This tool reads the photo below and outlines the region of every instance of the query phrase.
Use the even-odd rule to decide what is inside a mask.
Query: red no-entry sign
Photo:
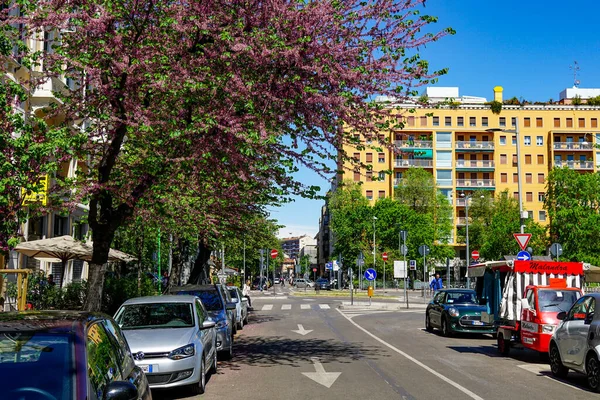
[[[278,255],[278,251],[276,249],[272,249],[270,254],[272,259],[275,259]]]
[[[385,253],[382,253],[382,258],[385,262],[386,261],[388,260],[388,256],[387,252],[383,252]]]
[[[314,268],[312,269],[314,273],[315,272],[317,271],[317,268]]]
[[[471,255],[472,259],[477,260],[478,260],[480,256],[478,251],[476,250],[474,250]]]

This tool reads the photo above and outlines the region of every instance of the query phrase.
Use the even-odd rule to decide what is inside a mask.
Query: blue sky
[[[519,97],[532,101],[558,100],[560,91],[573,86],[573,71],[569,68],[576,60],[580,68],[578,76],[581,88],[600,88],[600,35],[597,28],[600,5],[598,0],[581,0],[574,2],[551,0],[506,0],[493,2],[478,0],[428,0],[423,13],[439,17],[438,28],[450,26],[457,31],[456,35],[447,37],[420,50],[422,57],[429,61],[432,69],[449,68],[449,73],[439,79],[437,86],[459,86],[459,94],[492,98],[494,86],[501,85],[504,89],[504,98]],[[297,198],[295,202],[273,209],[270,216],[286,227],[279,231],[279,237],[303,234],[315,235],[317,231],[322,201]],[[307,184],[320,186],[324,194],[330,184],[310,170],[302,169],[296,176],[301,181]]]

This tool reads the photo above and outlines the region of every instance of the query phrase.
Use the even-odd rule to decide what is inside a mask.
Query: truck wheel
[[[552,374],[557,377],[561,378],[565,378],[568,373],[568,369],[563,365],[561,360],[560,353],[556,344],[551,344],[550,349],[550,363]]]
[[[510,342],[506,340],[505,339],[503,333],[498,333],[497,336],[497,342],[498,350],[501,355],[506,356],[509,354],[510,350]]]

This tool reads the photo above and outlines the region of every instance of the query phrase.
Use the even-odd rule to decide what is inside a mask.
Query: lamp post
[[[467,288],[471,289],[470,288],[470,278],[469,273],[470,259],[469,236],[469,218],[468,213],[469,201],[472,197],[472,195],[470,195],[464,196],[464,192],[460,195],[463,196],[465,200],[466,227],[466,261],[467,259],[466,268]]]
[[[520,154],[519,122],[518,117],[514,117],[515,119],[515,129],[502,129],[496,128],[485,130],[488,132],[500,132],[511,133],[515,134],[516,140],[517,171],[518,189],[519,210],[520,226],[520,233],[524,233],[524,219],[528,217],[525,215],[523,210],[522,181],[522,176]]]
[[[373,216],[373,268],[375,271],[376,261],[376,238],[375,225],[377,218],[376,216]],[[373,281],[373,289],[377,288],[376,287],[376,283],[374,279]]]

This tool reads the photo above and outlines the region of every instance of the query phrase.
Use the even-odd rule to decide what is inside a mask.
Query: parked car
[[[240,330],[243,329],[244,325],[248,323],[248,300],[242,295],[241,291],[238,287],[234,286],[227,286],[232,299],[232,302],[236,303],[236,310],[237,314],[236,316],[237,326]]]
[[[331,285],[328,279],[324,278],[320,278],[315,281],[315,285],[319,287],[320,289],[325,290],[331,290]]]
[[[294,280],[294,286],[298,288],[310,288],[314,287],[314,282],[310,281],[309,279],[299,278]]]
[[[442,289],[437,291],[433,299],[426,308],[425,325],[427,331],[432,332],[434,328],[441,329],[443,336],[450,336],[456,332],[470,333],[493,334],[496,332],[494,325],[483,321],[480,314],[487,311],[487,307],[479,304],[475,291],[470,289]]]
[[[147,400],[152,398],[146,375],[135,363],[129,347],[118,326],[109,316],[98,313],[63,311],[37,311],[17,313],[0,313],[0,383],[2,399],[43,399],[47,400],[80,399],[140,399]]]
[[[215,373],[217,369],[217,360],[215,324],[198,298],[191,296],[152,296],[129,299],[121,306],[115,315],[115,319],[123,331],[129,345],[133,352],[136,363],[147,375],[151,388],[168,388],[188,385],[194,394],[205,393],[207,372]]]
[[[277,278],[274,278],[274,284],[280,284],[281,282],[280,278],[279,277],[275,277]]]
[[[230,298],[221,284],[212,284],[210,285],[188,285],[172,288],[172,293],[178,295],[193,295],[200,298],[209,315],[216,324],[217,336],[217,349],[227,360],[233,357],[233,346],[236,318],[235,314],[236,304],[226,299]]]
[[[550,363],[552,374],[563,379],[567,376],[569,369],[587,375],[587,383],[593,391],[600,392],[600,313],[595,315],[595,308],[600,302],[600,293],[590,293],[577,300],[568,312],[560,312],[556,318],[562,321],[554,332],[550,342],[549,353]]]

